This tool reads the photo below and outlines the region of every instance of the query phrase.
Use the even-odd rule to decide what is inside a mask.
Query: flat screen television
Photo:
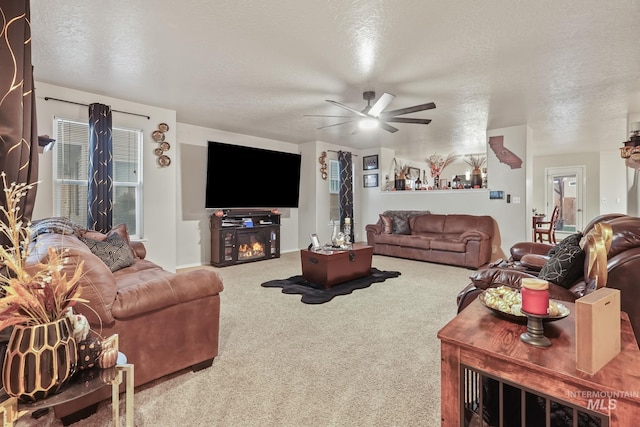
[[[298,208],[299,198],[301,155],[297,154],[209,141],[208,146],[206,193],[205,208],[229,209],[234,208]]]

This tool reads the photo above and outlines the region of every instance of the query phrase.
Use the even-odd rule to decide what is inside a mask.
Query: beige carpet
[[[317,306],[300,303],[300,295],[283,295],[278,288],[263,288],[259,284],[270,279],[285,278],[301,273],[299,253],[287,253],[279,259],[217,269],[224,281],[221,310],[220,352],[212,367],[196,373],[184,371],[135,390],[135,426],[440,426],[440,376],[439,343],[435,333],[456,314],[455,296],[469,282],[467,269],[374,255],[373,266],[379,269],[400,271],[402,275]],[[110,426],[111,404],[101,403],[98,413],[74,426]],[[17,426],[62,426],[51,413],[37,421],[25,416]]]

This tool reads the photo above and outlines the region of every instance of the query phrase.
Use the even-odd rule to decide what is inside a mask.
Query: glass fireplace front
[[[237,262],[250,261],[266,257],[267,245],[268,244],[267,233],[263,230],[244,230],[238,231],[237,238]]]

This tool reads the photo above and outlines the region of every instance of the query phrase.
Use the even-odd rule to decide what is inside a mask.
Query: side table
[[[4,427],[13,427],[14,423],[21,417],[41,409],[49,408],[78,398],[95,391],[107,385],[112,385],[112,418],[114,427],[119,426],[119,390],[125,373],[125,427],[134,427],[133,417],[134,409],[134,365],[127,362],[126,356],[122,353],[118,353],[116,365],[111,368],[80,372],[80,378],[73,379],[63,390],[45,399],[31,403],[20,403],[16,397],[10,397],[5,393],[4,389],[0,390],[0,414]]]
[[[498,317],[476,299],[439,331],[438,336],[441,342],[441,427],[458,427],[464,425],[465,409],[478,403],[479,413],[483,413],[483,394],[475,380],[467,381],[469,372],[492,378],[504,384],[519,388],[523,394],[531,392],[545,401],[545,410],[555,403],[571,408],[573,412],[574,426],[579,412],[599,417],[602,426],[623,427],[637,425],[637,416],[640,412],[640,374],[637,368],[640,364],[640,352],[627,314],[621,311],[621,352],[599,371],[592,375],[577,370],[574,303],[563,302],[572,313],[563,319],[545,324],[545,335],[551,339],[553,346],[544,348],[531,346],[522,342],[520,336],[526,329],[525,325],[508,321]],[[501,390],[498,398],[505,396]]]

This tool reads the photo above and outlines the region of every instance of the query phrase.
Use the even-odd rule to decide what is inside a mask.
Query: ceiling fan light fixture
[[[358,128],[362,130],[371,129],[379,127],[390,133],[396,133],[399,129],[389,124],[389,122],[398,123],[429,124],[432,120],[428,119],[397,117],[403,115],[432,109],[436,108],[435,103],[432,102],[405,108],[397,109],[389,111],[386,109],[396,96],[386,92],[371,106],[371,102],[375,97],[375,91],[367,91],[363,93],[363,98],[367,101],[367,105],[361,111],[335,101],[328,99],[324,100],[353,114],[349,116],[321,115],[308,115],[306,116],[327,117],[337,117],[351,119],[349,120],[320,127],[319,129],[341,125],[355,121],[358,121]],[[353,134],[357,133],[358,129],[354,129]]]
[[[370,117],[366,117],[368,118],[364,118],[360,119],[359,124],[359,128],[363,130],[375,129],[379,126],[379,122],[377,119]]]

